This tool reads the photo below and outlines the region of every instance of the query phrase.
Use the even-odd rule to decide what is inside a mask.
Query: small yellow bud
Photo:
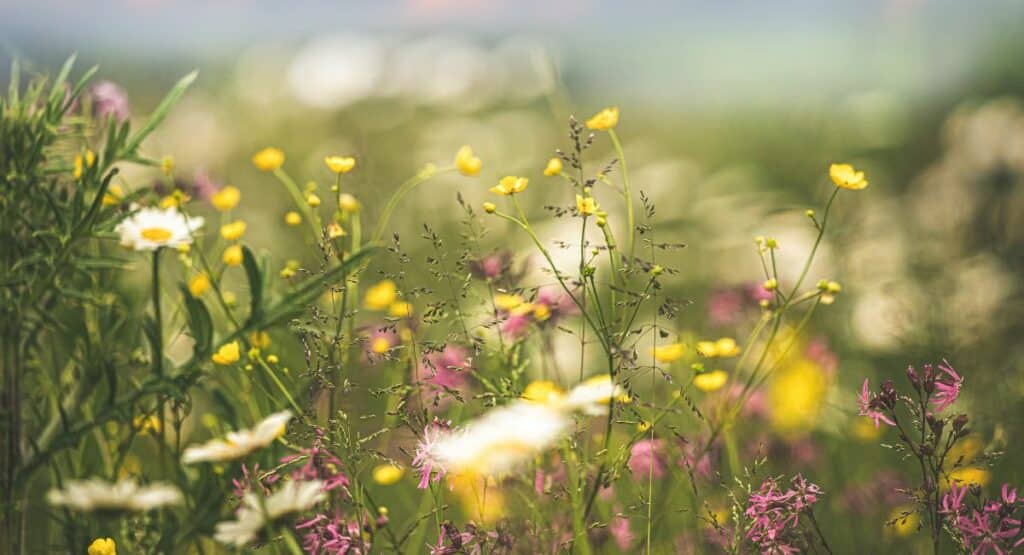
[[[484,211],[489,214],[493,214],[496,210],[497,208],[495,204],[491,202],[484,202],[482,206]]]
[[[174,158],[169,155],[165,155],[161,161],[161,170],[164,175],[171,177],[175,166]]]
[[[835,281],[828,281],[825,289],[829,292],[835,294],[841,292],[842,288],[841,284]]]
[[[392,464],[382,464],[375,467],[372,472],[373,481],[381,485],[392,485],[398,482],[404,476],[404,470],[399,466]],[[383,510],[382,515],[387,513],[386,507],[381,507]]]
[[[654,265],[650,270],[651,275],[653,276],[657,276],[663,273],[664,269],[662,266],[658,265]]]
[[[298,212],[290,211],[285,214],[284,220],[286,224],[291,227],[295,227],[301,224],[302,220],[301,216]]]
[[[638,432],[642,433],[648,431],[651,427],[651,422],[645,420],[643,421],[638,422],[637,427]]]
[[[266,361],[270,364],[277,364],[279,361],[278,355],[271,354],[269,355],[268,355]]]
[[[607,224],[607,220],[605,216],[598,216],[595,221],[595,222],[597,226],[602,228],[606,226]]]
[[[230,291],[224,291],[222,295],[225,303],[230,307],[236,305],[237,301],[237,297],[234,292]]]
[[[242,264],[243,260],[243,252],[241,246],[236,244],[237,245],[232,245],[226,248],[223,253],[222,258],[223,263],[229,266],[238,266]]]
[[[320,206],[321,202],[320,198],[314,193],[309,193],[306,197],[306,201],[309,206],[315,208]]]
[[[774,277],[763,282],[763,288],[768,291],[775,291],[778,287],[778,282]]]
[[[769,249],[777,249],[778,247],[778,243],[776,239],[772,238],[769,238],[765,240],[765,247]]]
[[[809,209],[805,211],[805,215],[809,218],[814,218],[816,214],[815,210],[811,209]]]

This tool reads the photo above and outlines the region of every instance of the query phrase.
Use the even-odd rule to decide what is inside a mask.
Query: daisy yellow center
[[[173,235],[172,231],[161,227],[152,227],[141,230],[140,234],[144,239],[155,242],[167,242]]]

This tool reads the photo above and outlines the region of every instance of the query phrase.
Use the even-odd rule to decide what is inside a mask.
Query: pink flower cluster
[[[1024,511],[1024,499],[1018,499],[1017,490],[1003,483],[1000,499],[986,500],[977,499],[975,503],[970,503],[966,496],[972,487],[953,483],[949,492],[944,494],[940,511],[947,517],[966,548],[974,555],[1011,553],[1018,547],[1024,546],[1024,531],[1021,518]]]
[[[296,454],[283,457],[280,462],[284,465],[300,461],[305,461],[302,465],[292,470],[290,474],[290,479],[298,481],[311,481],[318,480],[324,482],[323,491],[328,492],[341,488],[343,493],[349,485],[349,480],[343,471],[344,466],[342,461],[323,446],[323,431],[318,428],[315,431],[316,436],[310,448],[303,448]]]
[[[425,395],[431,397],[435,406],[442,410],[448,405],[452,398],[468,388],[467,379],[467,373],[472,371],[472,365],[464,348],[454,345],[446,345],[439,351],[431,352],[422,357],[421,364],[417,366],[415,380],[424,386],[423,391]]]
[[[764,481],[757,492],[750,494],[745,514],[752,522],[745,535],[763,554],[790,554],[799,552],[802,535],[800,528],[800,519],[801,515],[812,510],[813,505],[817,503],[823,493],[820,487],[808,481],[801,474],[792,478],[789,489],[783,490],[775,478],[769,478]]]

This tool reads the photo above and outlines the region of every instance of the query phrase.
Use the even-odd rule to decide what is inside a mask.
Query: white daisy
[[[325,498],[322,481],[287,481],[277,491],[266,497],[261,497],[252,492],[246,493],[236,514],[236,520],[220,522],[216,526],[214,538],[224,544],[243,547],[253,542],[267,525],[283,517],[293,514],[307,511]]]
[[[505,474],[532,460],[535,456],[556,445],[568,432],[573,422],[570,414],[551,406],[523,401],[518,401],[504,407],[494,409],[463,427],[435,439],[428,448],[427,461],[439,471],[459,474],[464,472],[489,476]]]
[[[163,483],[154,483],[141,486],[131,479],[122,480],[115,483],[110,483],[100,479],[94,478],[90,480],[65,482],[63,489],[51,489],[47,495],[48,502],[53,505],[66,506],[72,509],[85,512],[98,511],[146,511],[167,505],[181,504],[183,497],[178,487]]]
[[[566,397],[560,401],[564,408],[581,412],[588,415],[596,415],[607,414],[610,402],[613,397],[620,403],[630,403],[630,398],[621,387],[613,382],[609,374],[602,374],[588,379],[572,389]]]
[[[121,235],[121,245],[139,251],[151,251],[163,247],[170,247],[174,248],[193,243],[192,234],[203,226],[204,220],[200,217],[187,217],[174,207],[163,209],[147,207],[135,212],[123,220],[116,226],[115,231]]]
[[[287,424],[292,417],[292,413],[286,410],[272,414],[257,424],[252,428],[229,432],[225,438],[217,438],[200,445],[187,448],[183,453],[182,462],[188,464],[211,461],[218,462],[238,459],[267,446],[284,434]]]

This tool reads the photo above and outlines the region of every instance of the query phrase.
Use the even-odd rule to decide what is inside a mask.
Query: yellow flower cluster
[[[734,339],[730,337],[724,337],[714,341],[701,341],[697,343],[696,350],[701,356],[709,358],[726,358],[738,356],[740,352],[740,348]]]

